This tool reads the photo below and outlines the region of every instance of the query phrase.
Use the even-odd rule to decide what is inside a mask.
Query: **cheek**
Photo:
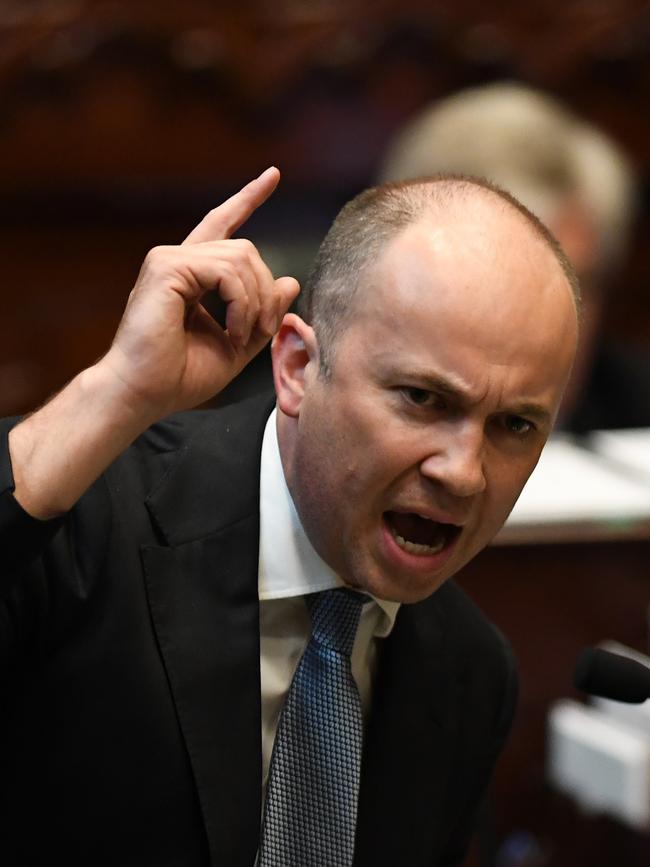
[[[347,400],[346,395],[327,401],[327,413],[322,403],[319,413],[310,414],[308,424],[303,431],[306,435],[303,441],[310,446],[304,450],[303,459],[310,467],[312,479],[318,477],[326,490],[327,499],[338,503],[339,510],[347,516],[346,520],[355,521],[355,512],[363,513],[376,507],[376,502],[404,471],[418,461],[409,457],[417,454],[417,448],[412,446],[413,431],[396,419],[394,413],[377,398],[373,400]]]

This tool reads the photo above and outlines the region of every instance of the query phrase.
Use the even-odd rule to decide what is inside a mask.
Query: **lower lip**
[[[434,554],[414,554],[404,550],[398,544],[385,518],[382,518],[381,527],[381,535],[382,547],[388,560],[400,568],[414,572],[429,573],[440,570],[448,561],[454,550],[460,534],[453,537],[442,550]]]

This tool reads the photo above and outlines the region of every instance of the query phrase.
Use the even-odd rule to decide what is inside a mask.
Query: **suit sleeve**
[[[14,482],[8,446],[8,433],[19,419],[0,420],[0,681],[19,671],[20,662],[44,647],[56,620],[64,626],[61,615],[65,608],[65,601],[84,592],[78,587],[86,571],[80,557],[85,547],[84,539],[92,540],[95,550],[101,545],[102,537],[94,528],[95,521],[89,522],[86,514],[80,514],[76,507],[66,515],[52,520],[39,520],[27,513],[14,497]],[[99,515],[106,526],[110,526],[105,517],[106,509],[94,508],[94,515]]]
[[[0,599],[5,599],[14,588],[18,579],[17,574],[37,558],[64,524],[65,518],[41,521],[33,517],[26,512],[14,497],[15,487],[9,451],[8,440],[9,432],[21,419],[15,418],[0,421]]]

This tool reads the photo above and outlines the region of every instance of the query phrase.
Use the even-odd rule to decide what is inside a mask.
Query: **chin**
[[[359,579],[355,576],[348,582],[349,586],[362,592],[366,592],[382,600],[404,604],[410,604],[420,602],[432,595],[445,581],[448,576],[440,576],[430,577],[427,581],[419,580],[411,575],[407,577],[390,577],[382,575],[371,578]]]
[[[393,591],[390,596],[386,595],[379,597],[391,601],[399,602],[403,604],[411,604],[423,601],[435,593],[442,585],[446,579],[440,579],[433,584],[429,583],[426,587],[411,585],[413,586],[401,586]]]

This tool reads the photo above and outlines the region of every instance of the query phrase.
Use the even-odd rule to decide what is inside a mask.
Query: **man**
[[[329,810],[340,795],[355,838],[354,865],[459,865],[475,809],[509,726],[514,707],[515,673],[510,653],[499,635],[448,579],[487,543],[504,521],[537,460],[552,425],[576,348],[576,290],[570,267],[544,228],[508,196],[472,180],[446,179],[366,191],[343,210],[325,241],[297,314],[286,312],[299,287],[290,277],[274,280],[250,242],[229,237],[274,190],[280,174],[271,168],[204,219],[180,247],[156,248],[146,259],[111,349],[38,412],[7,431],[9,452],[0,477],[3,559],[0,647],[3,664],[2,845],[10,863],[42,863],[63,854],[67,864],[252,865],[258,853],[263,799],[267,803],[260,864],[352,864],[352,851],[329,857],[338,839],[313,842],[300,833],[301,856],[278,855],[273,834],[300,821],[301,799],[276,791],[284,782],[269,764],[290,708],[293,671],[300,671],[317,592],[346,585],[362,607],[351,660],[365,724],[359,796],[345,787],[327,802],[309,775],[303,796]],[[252,401],[221,410],[159,418],[197,404],[226,385],[277,330],[272,349],[277,403]],[[227,302],[225,331],[209,318],[199,302],[212,290]]]

